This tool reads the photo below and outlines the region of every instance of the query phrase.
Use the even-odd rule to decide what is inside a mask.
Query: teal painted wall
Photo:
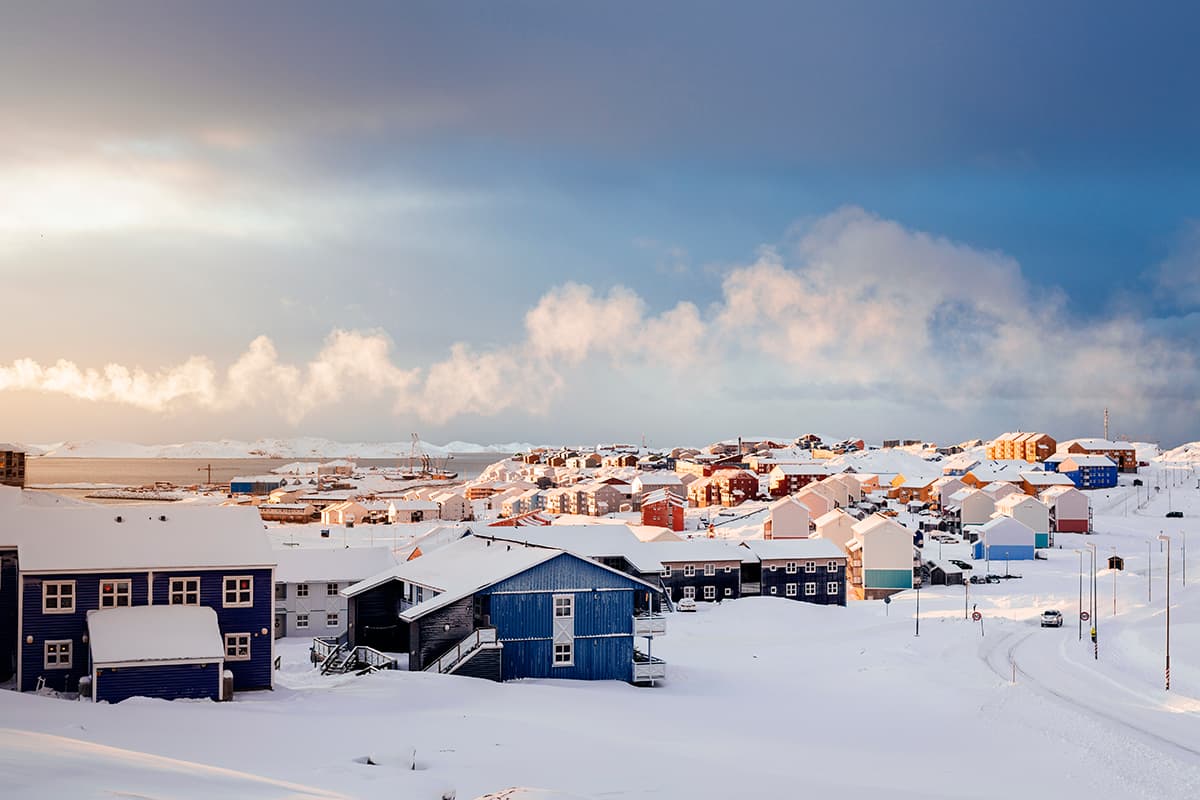
[[[913,575],[911,570],[897,569],[864,569],[864,589],[880,589],[884,588],[895,589],[903,589],[912,588]]]

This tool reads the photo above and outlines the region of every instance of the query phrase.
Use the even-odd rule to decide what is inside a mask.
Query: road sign
[[[981,620],[982,616],[981,612],[976,611],[972,613],[972,620],[977,622]]]
[[[885,596],[883,599],[884,604],[889,606],[891,602],[892,602],[890,596]]]
[[[1090,619],[1090,615],[1088,611],[1081,611],[1080,614],[1080,619],[1085,622]]]

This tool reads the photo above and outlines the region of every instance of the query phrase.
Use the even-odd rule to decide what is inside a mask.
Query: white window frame
[[[684,586],[683,589],[683,599],[695,599],[696,589],[694,586]]]
[[[197,577],[170,577],[168,583],[168,605],[200,606],[201,579]],[[188,584],[193,582],[195,586],[194,590],[187,588]],[[175,599],[178,594],[182,599],[177,603]],[[194,602],[188,599],[194,594]]]
[[[575,598],[573,594],[555,594],[553,597],[553,616],[557,619],[574,618]],[[559,612],[565,609],[565,614]]]
[[[773,595],[777,595],[777,588],[776,586],[772,586],[771,588],[770,586],[770,594]]]
[[[707,585],[703,587],[703,598],[707,601],[711,601],[716,599],[716,587],[711,585]]]
[[[47,614],[75,614],[77,596],[75,580],[66,580],[64,581],[43,581],[42,586],[42,613]],[[70,606],[64,607],[63,600],[69,594]],[[50,607],[49,602],[53,598],[55,607]],[[64,595],[63,589],[69,586],[69,591]]]
[[[252,637],[250,633],[228,633],[223,636],[226,662],[235,661],[247,661],[251,660],[251,643]],[[244,646],[245,651],[244,655],[238,651]]]
[[[670,578],[672,575],[672,569],[670,565],[664,565],[661,575],[664,578]]]
[[[573,642],[553,642],[552,661],[552,666],[556,668],[563,667],[570,667],[574,665],[573,658]]]
[[[817,582],[806,582],[804,586],[804,596],[809,597],[815,597],[817,594]]]
[[[827,582],[826,589],[826,594],[831,596],[839,594],[840,588],[840,582]]]
[[[725,566],[724,569],[724,573],[728,574],[732,572],[732,567],[730,566]]]
[[[326,588],[326,597],[334,597],[339,596],[340,590],[340,583],[327,583]]]
[[[732,595],[732,589],[729,587],[725,587],[724,590],[724,596],[727,597],[731,597]]]
[[[828,561],[826,568],[827,572],[836,572],[838,568],[838,561]]]
[[[773,573],[777,571],[777,565],[773,564],[772,563],[769,567],[769,571]]]
[[[103,609],[123,607],[128,607],[132,605],[132,579],[102,580],[98,581],[98,589],[99,607]],[[105,593],[105,584],[112,584],[113,591]],[[119,602],[122,598],[127,602],[123,604]]]
[[[710,563],[705,563],[703,570],[704,576],[708,576],[710,577],[715,575],[715,565]]]
[[[305,598],[309,596],[309,583],[298,583],[296,586],[296,598]]]
[[[296,617],[296,629],[309,629],[309,613],[298,613]]]
[[[243,608],[254,607],[254,575],[229,575],[222,578],[222,600],[224,608]],[[239,582],[244,580],[249,582],[248,587],[244,589],[240,587]],[[237,599],[233,602],[228,601],[231,591]],[[243,592],[247,598],[246,600],[241,599]],[[232,591],[230,587],[230,581],[234,582]]]
[[[48,640],[44,642],[43,655],[43,667],[47,670],[54,670],[71,669],[73,665],[73,640]],[[51,647],[56,649],[53,660],[51,660]]]
[[[797,562],[791,561],[787,561],[785,567],[785,574],[795,574],[797,571]]]
[[[336,611],[326,611],[326,627],[340,627],[340,613]]]
[[[785,596],[790,597],[797,597],[797,583],[787,583],[785,586]]]
[[[805,561],[805,573],[815,573],[817,570],[817,566],[815,561]]]
[[[684,577],[695,577],[695,565],[691,564],[686,564],[683,569],[683,573]]]

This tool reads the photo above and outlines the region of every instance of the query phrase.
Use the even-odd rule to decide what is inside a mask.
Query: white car
[[[1045,610],[1041,616],[1041,627],[1063,627],[1063,618],[1061,612],[1054,610]]]
[[[676,610],[680,612],[697,612],[697,605],[695,599],[691,597],[684,597],[676,604]]]

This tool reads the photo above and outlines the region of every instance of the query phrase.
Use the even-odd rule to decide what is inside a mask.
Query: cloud
[[[727,269],[719,299],[704,309],[686,300],[655,314],[638,294],[619,285],[604,291],[572,282],[551,289],[510,328],[510,341],[483,348],[457,342],[445,357],[427,365],[398,365],[385,332],[335,330],[309,362],[283,362],[270,338],[260,336],[221,374],[210,357],[195,357],[157,372],[115,364],[92,370],[64,361],[44,367],[26,358],[0,368],[0,390],[41,391],[167,413],[195,407],[220,412],[265,407],[295,425],[320,408],[383,398],[397,415],[415,415],[438,425],[468,415],[572,413],[557,401],[578,380],[607,382],[612,413],[623,413],[621,391],[630,381],[644,381],[636,394],[679,406],[702,383],[707,403],[764,394],[807,400],[809,413],[828,413],[831,398],[842,408],[903,411],[935,428],[963,418],[1002,429],[1015,421],[1043,424],[1090,419],[1104,406],[1115,407],[1130,423],[1147,425],[1196,412],[1197,356],[1186,338],[1171,337],[1133,317],[1082,319],[1069,315],[1061,292],[1028,282],[1012,258],[909,229],[854,207],[812,221],[780,245],[761,248],[752,262]]]

